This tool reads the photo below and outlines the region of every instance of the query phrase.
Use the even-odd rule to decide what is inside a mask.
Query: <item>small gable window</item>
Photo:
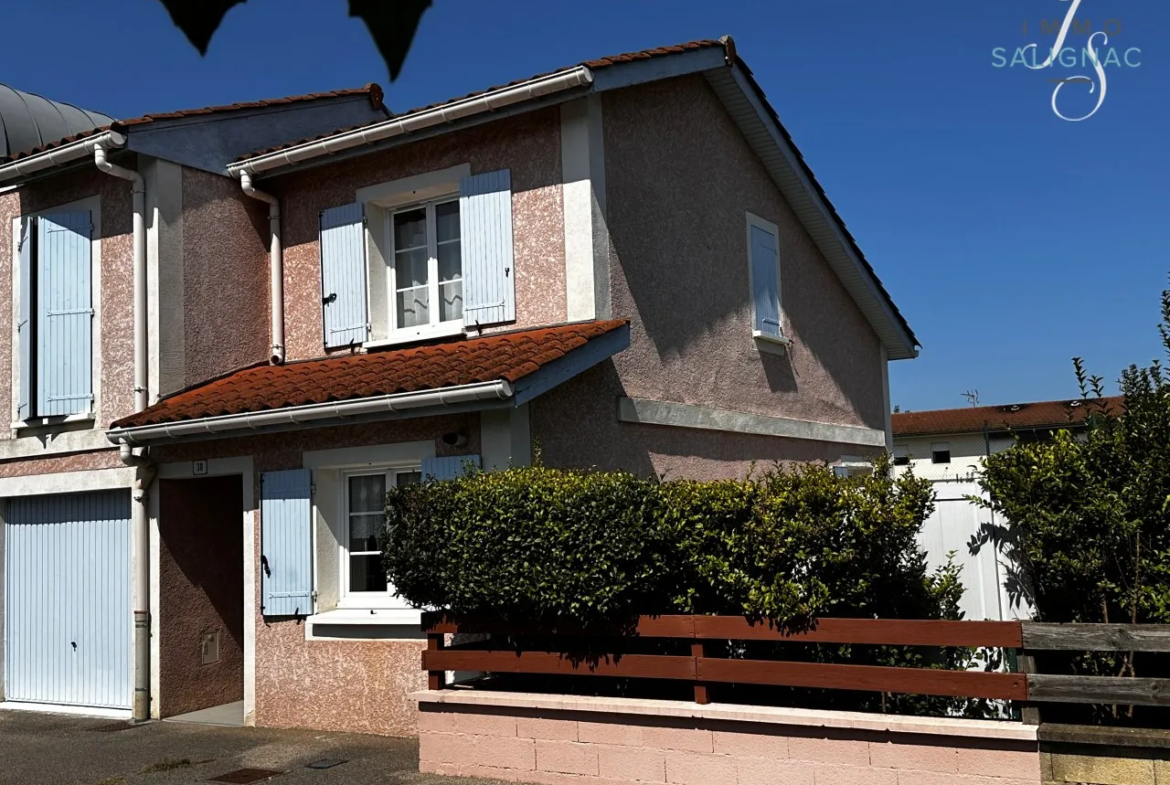
[[[780,277],[781,273],[778,226],[749,212],[746,217],[747,241],[752,308],[753,312],[752,334],[758,348],[762,351],[767,351],[769,347],[786,346],[790,342],[783,334],[781,319]]]
[[[932,444],[931,450],[932,452],[932,463],[937,464],[949,464],[951,461],[951,451],[949,442],[937,442]]]

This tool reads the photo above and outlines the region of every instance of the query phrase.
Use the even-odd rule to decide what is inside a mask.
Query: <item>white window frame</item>
[[[950,465],[953,461],[953,457],[950,441],[946,442],[935,442],[931,444],[931,461],[933,465]],[[945,451],[947,454],[947,460],[941,461],[935,459],[936,453]]]
[[[340,472],[339,515],[338,535],[339,565],[338,574],[340,583],[337,608],[384,609],[411,609],[410,605],[395,593],[389,583],[387,592],[359,592],[350,590],[350,522],[351,516],[349,490],[349,481],[351,477],[383,474],[386,478],[386,490],[392,488],[399,473],[421,473],[421,462],[415,461],[351,469]]]
[[[781,238],[777,224],[771,222],[749,211],[746,215],[745,237],[746,241],[746,252],[749,280],[748,289],[752,316],[751,321],[753,342],[759,351],[767,353],[784,353],[792,341],[784,334],[783,325],[782,267],[780,259],[780,250]],[[756,310],[752,253],[752,239],[751,234],[753,227],[769,233],[775,238],[777,250],[776,263],[777,313],[781,322],[780,335],[772,335],[756,329]]]
[[[430,339],[465,335],[464,321],[460,320],[410,328],[395,329],[397,320],[396,295],[394,288],[393,215],[429,203],[439,203],[459,198],[460,180],[471,175],[470,163],[464,163],[451,167],[357,189],[356,200],[364,205],[367,218],[366,236],[368,253],[367,302],[371,325],[370,337],[362,346],[369,349]]]
[[[440,309],[440,293],[436,207],[442,204],[458,203],[459,196],[458,192],[446,196],[401,206],[388,213],[386,224],[386,246],[389,250],[389,259],[387,263],[387,300],[389,312],[387,316],[390,336],[409,339],[424,338],[461,334],[464,330],[464,320],[462,316],[457,320],[438,321]],[[428,312],[431,320],[428,324],[404,327],[398,325],[397,304],[398,289],[396,279],[396,252],[394,225],[397,214],[425,209],[426,232]],[[462,284],[462,258],[460,264],[460,280]],[[458,242],[464,241],[461,235]]]
[[[17,431],[79,423],[89,423],[91,427],[106,419],[101,410],[101,322],[101,205],[99,196],[93,196],[72,202],[12,217],[11,303],[12,307],[11,336],[11,403],[10,414],[11,430]],[[20,367],[19,326],[21,315],[21,275],[20,243],[24,221],[58,213],[89,211],[91,218],[91,303],[94,312],[91,331],[91,378],[92,401],[88,411],[69,415],[48,417],[36,416],[22,420],[18,419],[21,373],[26,370]]]

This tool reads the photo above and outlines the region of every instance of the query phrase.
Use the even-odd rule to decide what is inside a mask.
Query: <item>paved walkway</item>
[[[0,710],[0,785],[187,785],[204,782],[244,768],[275,770],[282,773],[262,785],[493,785],[493,781],[424,775],[417,773],[417,740],[305,731],[218,727],[180,723],[155,722],[133,727],[122,721]],[[327,759],[348,761],[330,768],[312,769],[306,765]]]

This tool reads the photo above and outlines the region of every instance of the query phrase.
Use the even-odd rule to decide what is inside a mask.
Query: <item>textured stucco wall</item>
[[[133,330],[132,200],[129,182],[100,173],[90,167],[34,183],[0,197],[0,308],[3,314],[3,338],[0,342],[0,403],[11,412],[12,349],[11,342],[12,265],[13,257],[12,219],[24,214],[46,210],[95,196],[100,196],[101,277],[100,284],[100,348],[100,391],[97,403],[100,425],[131,413],[133,405],[133,344],[129,338]],[[0,439],[12,438],[8,428],[0,429]],[[134,168],[133,159],[118,161],[120,165]]]
[[[263,187],[281,196],[284,211],[286,332],[289,359],[299,359],[323,355],[321,290],[318,242],[320,210],[354,202],[357,189],[468,163],[473,173],[509,168],[512,180],[517,320],[504,329],[564,322],[565,309],[564,235],[560,179],[560,133],[558,109],[552,108],[350,159],[266,182]]]
[[[532,407],[532,430],[549,465],[612,468],[698,478],[742,476],[753,463],[836,460],[843,455],[868,455],[876,450],[851,445],[617,422],[617,397],[628,396],[811,421],[882,429],[885,425],[881,356],[878,338],[797,219],[711,89],[701,77],[685,77],[608,93],[603,96],[607,214],[613,316],[631,320],[631,346],[606,364],[536,400]],[[782,324],[793,343],[785,354],[760,353],[753,344],[746,215],[749,211],[777,225],[780,229]]]
[[[184,388],[265,359],[269,357],[269,277],[267,205],[245,196],[234,179],[187,168],[183,170],[183,230]]]
[[[419,653],[426,644],[421,640],[306,640],[304,623],[291,619],[261,617],[258,612],[254,622],[256,631],[256,725],[271,727],[291,727],[391,735],[414,735],[416,705],[407,695],[426,686],[425,674],[420,670]],[[155,457],[160,463],[252,454],[256,474],[255,499],[260,499],[259,472],[302,467],[304,451],[428,440],[435,440],[436,455],[474,454],[480,451],[478,415],[469,414],[433,417],[197,443],[156,450]],[[454,452],[438,439],[442,434],[459,430],[468,434],[468,444]],[[259,565],[261,521],[257,511],[254,559]],[[260,607],[260,582],[257,570],[256,609]]]
[[[159,652],[160,674],[157,694],[161,716],[170,716],[242,700],[244,687],[243,632],[243,540],[241,536],[243,500],[243,485],[239,476],[159,481]],[[219,661],[202,664],[201,639],[206,632],[219,632]]]
[[[603,95],[607,200],[614,316],[631,319],[632,346],[615,360],[627,395],[832,423],[885,428],[879,340],[705,81],[699,76],[664,81]],[[786,355],[761,354],[754,348],[745,213],[749,211],[780,226],[782,318],[784,333],[794,341]]]

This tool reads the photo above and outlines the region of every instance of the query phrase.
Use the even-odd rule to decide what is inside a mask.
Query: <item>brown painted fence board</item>
[[[695,658],[686,656],[630,655],[603,658],[599,661],[576,661],[562,654],[549,652],[475,651],[448,650],[428,651],[423,654],[424,670],[443,671],[454,670],[505,673],[610,676],[615,677],[695,680]]]
[[[993,673],[839,664],[703,658],[698,661],[698,678],[710,682],[756,684],[796,687],[838,689],[997,699],[1023,700],[1028,696],[1023,674]]]
[[[1104,704],[1170,706],[1170,679],[1113,677],[1101,677],[1037,674],[1027,675],[1029,699],[1038,702],[1054,702],[1088,704]]]
[[[1025,622],[1021,625],[1023,629],[1023,646],[1028,649],[1046,650],[1170,652],[1170,625],[1148,624],[1061,624]]]
[[[791,634],[764,623],[752,624],[742,617],[718,616],[694,616],[695,637],[711,639],[774,640],[816,643],[844,643],[886,645],[929,646],[994,647],[1016,648],[1021,645],[1020,622],[873,619],[846,619],[828,618],[820,619],[813,630]]]

